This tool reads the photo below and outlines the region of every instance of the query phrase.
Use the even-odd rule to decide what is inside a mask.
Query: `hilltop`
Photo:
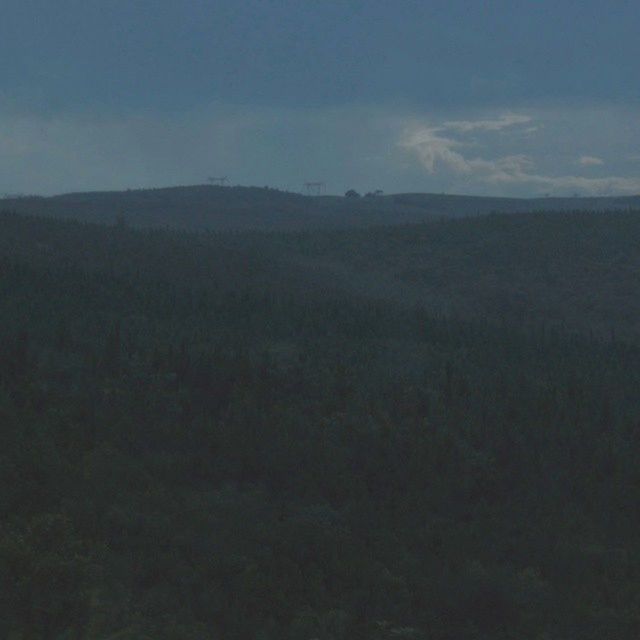
[[[585,198],[545,198],[521,199],[420,193],[383,195],[374,197],[350,198],[338,196],[309,196],[263,187],[223,187],[208,185],[196,185],[153,189],[62,194],[57,196],[8,198],[0,200],[0,210],[9,210],[21,213],[111,224],[120,216],[133,226],[160,227],[194,230],[292,230],[346,228],[425,222],[434,218],[470,216],[494,213],[517,213],[538,211],[596,210],[600,211],[640,208],[640,196]]]

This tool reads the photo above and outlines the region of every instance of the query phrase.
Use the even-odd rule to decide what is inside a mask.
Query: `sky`
[[[511,196],[640,194],[640,9],[636,2],[581,0],[492,1],[431,0],[3,0],[0,28],[0,194],[48,194],[81,190],[134,188],[202,183],[210,176],[227,176],[232,184],[271,186],[299,192],[306,181],[325,181],[328,193],[341,193],[348,189],[461,193]]]

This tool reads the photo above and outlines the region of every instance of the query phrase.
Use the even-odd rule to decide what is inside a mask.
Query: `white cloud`
[[[583,166],[600,166],[604,165],[604,161],[600,158],[595,156],[587,155],[579,156],[578,163]]]
[[[497,118],[491,119],[456,121],[448,121],[442,124],[440,128],[465,133],[472,131],[500,131],[506,128],[530,123],[532,119],[530,116],[522,114],[506,113]]]
[[[615,175],[592,177],[569,174],[556,175],[538,170],[536,161],[528,153],[512,153],[495,157],[472,155],[466,151],[473,145],[474,149],[478,146],[475,138],[472,145],[467,133],[476,132],[512,134],[516,143],[520,134],[544,129],[544,124],[537,125],[531,115],[508,113],[496,118],[456,121],[444,121],[439,124],[424,124],[413,119],[405,128],[399,142],[400,147],[415,155],[429,174],[448,173],[466,178],[480,184],[539,188],[549,192],[564,192],[569,190],[596,195],[606,195],[616,193],[640,193],[640,177]],[[605,162],[595,155],[581,155],[578,160],[579,164],[586,167],[601,167]],[[484,143],[489,154],[494,145],[485,138]]]

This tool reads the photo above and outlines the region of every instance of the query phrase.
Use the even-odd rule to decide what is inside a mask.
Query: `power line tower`
[[[320,195],[326,191],[326,182],[304,182],[304,188],[307,195]]]
[[[228,178],[225,176],[223,177],[210,177],[208,178],[208,182],[213,185],[220,186],[227,186],[228,182]]]

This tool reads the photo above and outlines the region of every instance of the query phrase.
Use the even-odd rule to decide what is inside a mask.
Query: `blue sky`
[[[633,2],[558,1],[460,2],[355,0],[333,1],[181,0],[4,0],[0,41],[0,192],[50,193],[78,189],[119,188],[201,182],[210,174],[228,174],[233,182],[298,189],[304,180],[325,180],[336,194],[347,188],[519,195],[640,192],[640,8]]]

